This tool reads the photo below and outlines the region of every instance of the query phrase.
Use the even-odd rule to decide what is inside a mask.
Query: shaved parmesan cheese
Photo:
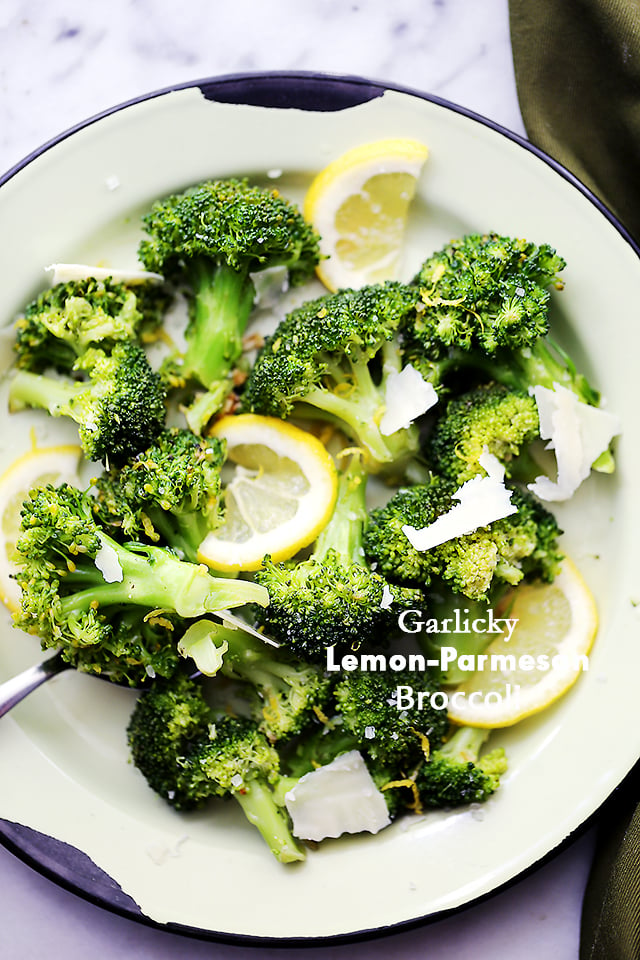
[[[478,461],[487,472],[487,476],[477,476],[464,483],[452,496],[460,502],[447,513],[439,517],[431,524],[421,530],[406,524],[402,529],[415,550],[424,551],[455,538],[471,532],[516,512],[517,508],[511,501],[511,491],[504,486],[504,466],[486,448]]]
[[[107,268],[83,264],[71,263],[54,263],[44,269],[52,274],[51,285],[90,278],[101,280],[110,278],[115,282],[133,284],[147,282],[162,282],[164,278],[159,274],[138,269]]]
[[[433,385],[424,380],[422,376],[410,363],[399,372],[392,372],[387,376],[385,395],[385,411],[380,421],[380,431],[385,437],[401,429],[409,427],[415,419],[423,414],[437,403],[438,397]]]
[[[555,481],[545,476],[539,476],[528,487],[536,495],[545,501],[559,501],[568,499],[589,475],[593,463],[607,450],[612,439],[621,432],[621,424],[618,417],[604,410],[582,402],[572,391],[556,383],[553,389],[537,386],[531,390],[538,408],[541,438],[548,440],[547,449],[554,450],[557,464],[557,477]]]
[[[327,765],[320,767],[301,777],[294,787],[285,794],[285,804],[293,823],[293,834],[302,839],[319,841],[328,837],[338,837],[345,833],[357,833],[365,831],[376,833],[391,822],[384,796],[377,788],[359,751],[354,750],[343,754]]]
[[[113,546],[101,537],[101,546],[97,553],[94,561],[96,566],[107,583],[119,582],[123,582],[123,571],[119,561],[117,553]]]
[[[380,605],[380,609],[386,610],[390,608],[393,604],[394,598],[393,594],[386,582],[383,587],[383,593]]]

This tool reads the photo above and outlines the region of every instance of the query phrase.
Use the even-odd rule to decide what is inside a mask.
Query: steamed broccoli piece
[[[526,446],[539,436],[539,419],[536,402],[532,396],[521,391],[510,390],[499,384],[492,383],[480,386],[449,401],[444,412],[436,422],[427,440],[425,450],[427,461],[435,472],[456,482],[459,486],[476,475],[485,473],[479,462],[485,449],[504,465],[509,476],[532,472],[534,477],[540,470],[530,467],[526,454]]]
[[[300,777],[332,762],[342,754],[355,750],[360,751],[366,766],[377,788],[381,791],[392,819],[404,811],[415,797],[415,790],[405,771],[400,769],[398,763],[378,759],[361,752],[359,739],[344,726],[340,716],[329,719],[294,742],[293,749],[282,751],[281,760],[283,775],[277,787],[277,794],[283,797],[287,790],[292,788]]]
[[[218,672],[232,679],[241,681],[247,693],[254,718],[271,743],[298,735],[316,720],[330,697],[331,685],[328,677],[319,667],[292,658],[282,651],[242,630],[229,628],[206,620],[200,620],[195,628],[196,634],[183,639],[180,643],[181,652],[192,657],[203,673],[208,673],[202,660],[211,657],[212,647],[217,650],[210,676]]]
[[[572,359],[549,335],[550,288],[562,286],[559,275],[566,263],[547,243],[538,246],[528,241],[489,233],[468,235],[453,241],[426,260],[414,281],[420,292],[417,311],[404,323],[405,350],[425,376],[432,367],[447,363],[448,371],[470,369],[486,379],[496,381],[511,389],[526,392],[536,384],[550,388],[557,382],[573,391],[584,402],[598,406],[600,396],[584,376],[578,372]]]
[[[87,378],[79,382],[35,373],[19,369],[11,380],[9,388],[9,409],[14,412],[30,408],[44,409],[52,416],[67,416],[78,425],[80,441],[88,460],[120,464],[150,444],[163,429],[166,414],[165,391],[160,378],[152,369],[141,347],[128,341],[117,343],[109,353],[99,348],[89,347],[74,363],[73,372]]]
[[[345,729],[355,737],[360,750],[373,760],[391,764],[396,774],[392,779],[398,779],[402,768],[407,772],[431,751],[440,745],[448,727],[447,708],[434,706],[430,697],[425,697],[423,703],[418,707],[417,691],[430,695],[439,689],[428,675],[418,676],[411,671],[392,672],[356,671],[345,673],[335,687],[335,700]],[[397,688],[401,686],[411,687],[414,691],[415,706],[408,709],[399,709]]]
[[[522,578],[552,580],[559,566],[561,555],[558,550],[556,540],[560,532],[555,518],[530,494],[513,488],[511,500],[517,507],[517,511],[503,519],[424,551],[415,550],[402,529],[406,525],[420,529],[429,525],[452,508],[457,484],[434,475],[430,483],[399,490],[385,505],[372,511],[364,533],[364,548],[368,562],[377,564],[376,569],[393,582],[427,588],[440,577],[452,590],[472,599],[487,599],[498,584],[516,585]]]
[[[138,607],[150,618],[166,613],[189,619],[250,603],[266,603],[268,599],[265,589],[249,581],[213,578],[204,566],[179,560],[171,551],[159,547],[117,543],[97,523],[93,513],[93,497],[67,484],[56,488],[50,485],[32,490],[22,509],[22,529],[16,544],[17,579],[22,589],[21,608],[15,615],[15,623],[26,631],[39,635],[43,648],[60,648],[70,661],[85,647],[110,646],[125,609]]]
[[[170,546],[186,559],[195,562],[200,545],[209,532],[221,523],[223,515],[221,499],[221,471],[225,456],[225,442],[216,438],[199,438],[186,429],[170,428],[163,431],[154,443],[120,468],[110,470],[95,480],[96,495],[95,512],[105,527],[113,530],[117,538],[148,540]]]
[[[414,282],[420,289],[421,306],[412,325],[411,333],[428,351],[434,343],[458,347],[466,351],[477,348],[490,355],[499,347],[529,347],[548,331],[549,286],[558,283],[558,275],[565,265],[564,260],[548,245],[537,246],[529,241],[489,233],[485,234],[470,234],[449,243],[424,262]]]
[[[143,608],[131,606],[118,609],[110,608],[108,621],[99,632],[86,637],[73,644],[64,644],[61,648],[62,658],[80,672],[96,675],[121,685],[140,686],[157,677],[169,677],[174,674],[181,661],[176,644],[176,636],[180,635],[183,621],[172,612],[162,611],[151,614]],[[95,636],[97,642],[91,642]]]
[[[335,646],[338,652],[354,651],[363,645],[383,641],[397,622],[398,612],[404,607],[420,601],[421,595],[415,591],[391,585],[378,573],[371,570],[364,560],[362,536],[366,513],[365,499],[367,476],[358,451],[340,475],[336,505],[331,519],[316,541],[310,557],[306,560],[276,564],[265,558],[263,568],[256,573],[256,581],[268,590],[270,599],[268,608],[257,610],[256,619],[268,635],[302,658],[315,662],[326,662],[326,648]]]
[[[398,334],[400,325],[415,304],[415,291],[399,283],[389,282],[356,290],[344,290],[306,302],[286,316],[272,335],[267,338],[248,377],[242,397],[243,408],[248,411],[284,418],[303,412],[337,424],[353,440],[365,449],[376,464],[390,464],[414,457],[418,449],[418,433],[415,425],[385,436],[380,430],[380,421],[385,409],[385,392],[389,375],[400,371],[403,365]]]
[[[481,748],[490,731],[469,727],[461,727],[439,748],[432,753],[428,761],[422,765],[415,779],[421,807],[452,807],[473,803],[485,802],[499,787],[501,777],[507,769],[507,761],[503,748],[497,748],[479,758]]]
[[[291,834],[287,816],[275,802],[272,788],[279,778],[279,757],[252,720],[245,718],[218,715],[207,705],[201,684],[178,674],[172,680],[158,683],[139,697],[128,726],[128,739],[133,761],[154,791],[177,810],[189,810],[201,806],[212,797],[231,797],[238,802],[249,822],[257,828],[278,860],[284,863],[304,860],[304,853]]]
[[[71,371],[77,359],[91,346],[100,346],[108,352],[120,341],[139,342],[152,336],[161,322],[169,300],[166,290],[162,285],[154,282],[129,286],[125,283],[88,278],[56,284],[43,292],[27,306],[16,324],[16,363],[18,367],[39,373],[51,367],[61,372]]]
[[[318,236],[294,205],[274,189],[249,184],[247,180],[229,179],[208,181],[156,202],[142,221],[148,235],[139,246],[139,258],[148,269],[161,271],[168,279],[186,286],[190,302],[190,320],[186,331],[187,349],[174,363],[175,370],[184,380],[194,382],[224,400],[225,386],[230,391],[233,384],[228,376],[242,355],[242,339],[255,299],[255,289],[251,274],[276,265],[287,266],[290,284],[298,285],[310,278],[319,259]]]

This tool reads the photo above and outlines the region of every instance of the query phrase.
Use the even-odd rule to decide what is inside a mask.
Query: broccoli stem
[[[453,758],[460,762],[471,762],[475,763],[478,759],[481,748],[488,738],[491,730],[465,726],[459,728],[439,749],[438,754]]]
[[[173,549],[181,552],[185,559],[191,562],[197,562],[198,549],[210,530],[204,515],[194,512],[170,513],[161,509],[148,510],[149,518],[153,526],[161,535],[166,543],[170,543]]]
[[[304,394],[303,402],[323,411],[340,420],[349,428],[355,440],[364,445],[374,459],[382,463],[392,462],[394,454],[379,429],[379,421],[383,412],[383,402],[379,387],[374,383],[367,363],[363,361],[351,364],[351,373],[345,380],[344,371],[338,371],[334,377],[339,383],[344,384],[344,391],[339,394],[323,388],[315,388]]]
[[[276,803],[271,789],[258,779],[252,779],[245,784],[241,790],[232,795],[237,800],[249,822],[257,828],[265,840],[274,856],[282,863],[289,863],[306,859],[304,851],[295,840],[290,830],[286,816]]]
[[[562,348],[548,337],[538,339],[531,347],[524,347],[517,350],[500,351],[491,356],[477,353],[469,354],[469,365],[478,367],[488,373],[491,378],[512,389],[526,389],[537,385],[552,389],[555,383],[559,383],[576,394],[582,402],[597,406],[600,399],[599,393],[589,383],[585,377],[577,372],[574,363]]]
[[[367,518],[366,497],[367,474],[363,466],[361,454],[358,450],[350,459],[350,463],[340,475],[336,503],[332,517],[317,539],[313,553],[314,560],[322,560],[331,549],[350,563],[363,563],[363,535],[364,525]]]
[[[115,551],[122,576],[121,580],[107,582],[96,573],[95,581],[84,589],[63,597],[60,604],[63,617],[87,611],[94,605],[135,604],[155,609],[169,609],[186,618],[192,618],[242,605],[246,603],[256,603],[263,605],[269,601],[266,588],[246,580],[211,577],[206,566],[182,561],[163,548],[145,547],[144,553],[136,553],[118,544],[102,533],[103,545]]]
[[[55,379],[41,374],[35,374],[25,370],[18,370],[11,381],[9,391],[9,408],[11,413],[30,408],[46,409],[51,416],[67,415],[73,418],[74,414],[73,408],[75,399],[85,390],[90,388],[74,382]]]
[[[255,297],[255,290],[248,268],[236,269],[224,264],[216,264],[204,257],[195,257],[188,265],[188,275],[193,295],[191,320],[186,334],[187,346],[183,360],[183,371],[186,377],[196,379],[210,391],[218,381],[226,379],[242,353],[242,339]]]

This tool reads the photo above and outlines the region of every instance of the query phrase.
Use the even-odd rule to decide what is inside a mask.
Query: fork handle
[[[63,660],[61,654],[57,653],[43,662],[27,669],[11,679],[0,684],[0,717],[2,717],[30,693],[46,681],[67,669],[71,669],[71,665]]]

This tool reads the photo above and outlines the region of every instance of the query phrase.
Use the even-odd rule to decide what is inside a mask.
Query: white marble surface
[[[159,88],[204,77],[237,72],[286,69],[360,75],[434,93],[476,111],[519,133],[524,133],[515,90],[508,31],[507,0],[356,0],[347,3],[340,0],[236,0],[227,6],[216,0],[42,0],[2,0],[0,15],[0,172],[7,170],[34,149],[63,130],[111,106]],[[477,960],[508,956],[512,960],[536,960],[545,955],[561,960],[577,959],[579,911],[594,841],[590,832],[542,868],[484,904],[421,929],[354,946],[328,946],[319,952],[326,957],[382,957]],[[10,960],[46,958],[148,958],[289,957],[291,951],[223,946],[184,939],[117,917],[64,891],[0,848],[0,955]]]

